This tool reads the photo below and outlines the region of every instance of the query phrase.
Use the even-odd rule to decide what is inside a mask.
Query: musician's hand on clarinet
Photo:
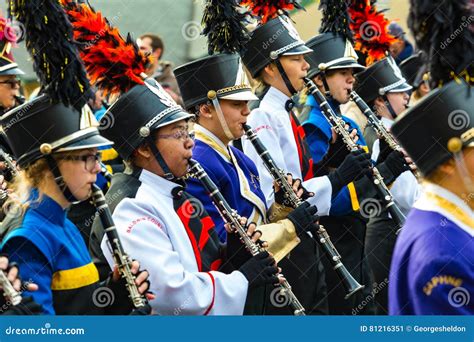
[[[298,236],[311,232],[315,237],[314,230],[316,226],[319,221],[319,217],[317,214],[317,206],[311,205],[307,202],[303,202],[300,206],[292,211],[287,217],[293,224],[295,226]]]
[[[305,200],[310,197],[314,197],[314,193],[308,191],[303,187],[301,179],[297,178],[294,179],[291,173],[287,173],[287,179],[288,183],[292,186],[294,192],[299,199]],[[285,196],[284,190],[280,187],[277,181],[274,181],[275,202],[281,205],[290,206],[292,205],[288,202]]]
[[[6,275],[8,279],[13,286],[15,290],[19,292],[22,290],[31,291],[35,291],[38,289],[38,285],[30,282],[26,282],[22,284],[21,280],[19,276],[19,271],[18,267],[15,262],[9,263],[9,259],[3,254],[0,258],[0,268]]]
[[[359,178],[368,172],[371,166],[371,162],[370,155],[361,149],[355,151],[348,154],[345,158],[341,165],[335,170],[329,173],[328,176],[332,186],[332,193],[334,197],[345,185],[350,183]]]
[[[284,278],[277,275],[282,270],[276,266],[276,261],[268,252],[264,251],[256,255],[251,258],[239,268],[239,271],[245,276],[249,283],[249,288],[251,288],[269,284],[278,284],[284,281]]]
[[[140,270],[140,265],[137,260],[133,260],[130,268],[132,273],[135,277],[135,283],[137,287],[140,294],[145,294],[148,301],[155,299],[155,295],[149,291],[150,287],[150,281],[148,280],[149,274],[147,270]],[[121,278],[118,268],[115,265],[112,278],[114,282],[119,282]]]
[[[390,184],[402,173],[410,169],[409,165],[405,156],[402,151],[392,151],[383,163],[377,165],[377,169],[378,168],[382,176],[386,180],[386,184]]]
[[[2,311],[2,315],[37,315],[43,312],[42,306],[34,301],[31,296],[23,297],[20,303],[16,305],[11,305],[7,298],[0,293],[0,307]],[[22,283],[19,274],[19,269],[15,263],[10,263],[6,255],[0,255],[0,272],[5,272],[8,280],[16,291],[21,293],[21,291],[38,291],[38,285],[30,282],[26,282]],[[3,292],[3,289],[0,284],[0,291]],[[8,306],[8,310],[4,309]]]

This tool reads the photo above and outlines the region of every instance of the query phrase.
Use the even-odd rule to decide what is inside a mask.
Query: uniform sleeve
[[[263,145],[268,149],[276,165],[283,170],[288,170],[280,144],[279,129],[283,124],[277,117],[270,119],[270,116],[265,112],[258,109],[255,109],[249,117],[249,124],[256,132]],[[273,179],[265,167],[260,157],[252,144],[248,139],[244,138],[242,141],[243,151],[256,165],[258,173],[260,177],[260,182],[261,188],[266,200],[267,206],[269,208],[274,201]]]
[[[413,265],[411,272],[414,281],[410,283],[410,290],[412,293],[414,311],[418,314],[427,315],[474,315],[474,305],[472,295],[474,292],[474,280],[472,266],[462,258],[462,252],[457,256],[440,256],[434,260],[427,262],[422,265]]]
[[[394,198],[396,204],[398,205],[405,215],[409,212],[413,205],[420,196],[421,194],[421,186],[418,182],[414,175],[409,171],[404,171],[392,184],[390,190]]]
[[[235,271],[228,275],[218,272],[191,272],[183,266],[180,256],[169,239],[166,229],[179,229],[179,227],[164,227],[164,221],[151,212],[140,207],[129,201],[123,201],[116,209],[113,216],[125,249],[133,259],[139,260],[143,269],[147,269],[150,274],[151,291],[155,293],[156,299],[149,303],[157,313],[163,315],[242,315],[248,288],[248,282],[242,273]],[[109,264],[113,264],[112,257],[104,238],[102,248]]]
[[[46,258],[34,244],[25,238],[19,237],[15,237],[8,240],[1,251],[8,254],[10,262],[16,262],[19,267],[20,275],[23,281],[33,282],[38,285],[38,290],[33,292],[27,291],[23,292],[23,296],[32,296],[34,300],[43,307],[43,314],[54,315],[55,311],[53,305],[53,297],[51,287],[53,273],[51,267]]]

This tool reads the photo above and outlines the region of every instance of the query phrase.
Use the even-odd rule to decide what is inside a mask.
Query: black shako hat
[[[474,146],[474,93],[472,87],[463,82],[452,81],[441,88],[437,88],[415,105],[402,114],[392,127],[391,131],[424,175],[428,175],[444,162],[453,157],[453,152],[459,152],[463,147]]]
[[[99,125],[93,113],[87,105],[83,107],[81,112],[71,106],[67,106],[60,102],[53,102],[47,94],[43,94],[35,99],[13,109],[6,113],[0,118],[3,132],[10,147],[20,166],[24,167],[38,159],[52,153],[112,145],[114,143],[101,136],[98,129]]]
[[[411,90],[412,86],[407,83],[395,61],[391,56],[387,56],[371,65],[363,71],[355,75],[356,81],[355,90],[366,103],[373,101],[379,96],[383,96],[391,92],[405,92]]]
[[[123,159],[128,159],[134,150],[140,146],[151,133],[154,130],[181,120],[193,118],[195,116],[184,111],[155,80],[149,78],[141,85],[136,85],[118,98],[116,102],[111,105],[100,121],[102,135],[115,142],[114,147]]]
[[[256,77],[263,68],[281,56],[290,55],[296,55],[307,54],[313,50],[307,47],[288,17],[284,15],[279,16],[256,28],[251,34],[250,40],[246,43],[245,50],[242,54],[242,59],[246,67],[249,71],[252,77]]]
[[[306,46],[313,50],[313,51],[306,56],[306,59],[310,65],[310,68],[308,72],[308,77],[312,78],[322,71],[347,68],[352,68],[357,72],[365,69],[366,68],[357,62],[358,56],[350,41],[341,35],[330,32],[317,35],[306,42]]]
[[[210,92],[214,92],[218,99],[223,99],[247,101],[259,99],[252,93],[251,87],[244,71],[241,59],[238,54],[216,54],[193,61],[176,68],[174,71],[186,109],[190,110],[197,105],[205,102],[209,100]]]

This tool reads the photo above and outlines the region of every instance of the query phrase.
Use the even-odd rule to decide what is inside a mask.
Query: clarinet
[[[191,159],[189,162],[190,167],[188,173],[199,180],[208,192],[214,204],[226,223],[229,223],[236,231],[239,235],[242,241],[251,254],[253,256],[254,256],[264,251],[264,249],[252,240],[248,235],[245,229],[240,222],[241,218],[235,210],[231,208],[213,181],[209,177],[200,164],[196,161]],[[305,309],[296,297],[292,291],[288,281],[285,280],[282,284],[279,284],[282,294],[289,300],[289,305],[293,309],[294,315],[301,316],[305,315]]]
[[[14,178],[18,173],[16,168],[13,162],[13,160],[11,156],[3,150],[4,149],[0,147],[0,156],[5,162],[7,167],[11,173]]]
[[[97,185],[93,184],[92,187],[92,198],[111,247],[114,259],[122,278],[125,279],[127,289],[129,293],[129,296],[135,308],[144,307],[147,302],[145,296],[139,293],[137,285],[135,283],[135,277],[131,271],[131,259],[125,252],[111,215],[111,213],[101,189]]]
[[[367,119],[369,124],[376,132],[389,146],[392,150],[397,151],[402,151],[401,146],[397,142],[392,135],[387,129],[383,123],[375,114],[366,103],[355,91],[351,91],[350,95],[350,99],[354,102],[364,115]],[[421,179],[421,175],[417,169],[411,169],[411,171],[418,180]]]
[[[296,208],[304,202],[298,197],[289,183],[283,170],[277,167],[269,152],[258,137],[257,135],[249,125],[244,125],[245,134],[250,141],[261,158],[265,167],[283,191],[285,200],[291,207]],[[365,287],[360,284],[356,280],[347,269],[340,259],[343,259],[333,244],[325,228],[321,225],[315,224],[317,229],[318,239],[315,239],[321,246],[325,252],[335,271],[341,280],[346,292],[345,300],[358,291],[363,289]]]
[[[22,298],[19,292],[15,290],[13,286],[8,279],[5,273],[1,270],[0,271],[0,285],[3,289],[3,294],[7,300],[9,300],[14,306],[19,304],[22,300]]]
[[[345,123],[341,117],[337,116],[329,105],[325,98],[314,83],[314,82],[307,78],[304,79],[309,92],[311,93],[320,106],[324,115],[336,131],[341,137],[349,150],[352,152],[358,150],[360,147],[352,139],[349,133],[345,128]],[[386,209],[388,210],[392,218],[400,230],[405,222],[405,216],[395,203],[392,195],[383,180],[382,176],[377,168],[373,165],[372,169],[373,177],[373,182],[377,191],[381,197]]]

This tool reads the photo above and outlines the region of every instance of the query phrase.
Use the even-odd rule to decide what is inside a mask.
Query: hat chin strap
[[[325,90],[325,95],[326,99],[331,99],[332,97],[332,96],[329,85],[326,78],[326,74],[324,70],[321,70],[321,77]]]
[[[295,95],[297,92],[296,90],[291,83],[279,59],[277,59],[276,58],[275,63],[286,86],[291,95]]]
[[[218,99],[217,96],[213,98],[212,97],[211,101],[216,111],[218,119],[222,127],[227,138],[231,140],[232,141],[236,139],[230,130],[222,110]]]
[[[162,155],[159,151],[155,144],[155,141],[152,134],[147,139],[153,154],[156,160],[162,169],[164,173],[164,178],[165,178],[170,181],[174,181],[176,178],[170,170],[164,159]]]
[[[59,171],[59,167],[56,161],[52,156],[53,155],[47,155],[45,158],[51,171],[53,174],[55,181],[59,188],[62,193],[69,203],[76,204],[81,202],[84,200],[78,200],[72,193],[67,185],[64,181],[63,177]]]
[[[393,119],[394,120],[396,119],[398,115],[395,112],[386,94],[385,93],[382,97],[384,101],[384,103]]]

